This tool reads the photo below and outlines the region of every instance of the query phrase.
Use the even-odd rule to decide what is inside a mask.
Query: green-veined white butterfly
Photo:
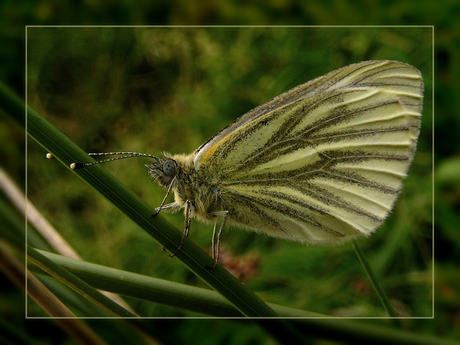
[[[151,178],[169,190],[157,212],[185,209],[185,227],[183,238],[188,235],[191,217],[214,224],[212,243],[213,258],[218,261],[220,237],[226,222],[275,237],[309,243],[328,243],[370,234],[382,223],[390,211],[400,191],[402,182],[414,155],[420,124],[423,94],[423,84],[420,72],[410,65],[394,61],[365,61],[336,70],[290,90],[245,114],[219,132],[189,155],[165,155],[161,158],[138,153],[120,152],[106,154],[126,154],[127,156],[86,164],[72,164],[71,168],[79,168],[102,162],[131,157],[146,156],[154,159],[147,166]],[[175,203],[163,205],[170,191],[174,192]]]

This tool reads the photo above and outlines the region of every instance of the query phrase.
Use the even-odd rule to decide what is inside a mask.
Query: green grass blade
[[[137,317],[137,316],[128,311],[99,292],[92,287],[63,268],[41,254],[29,245],[27,247],[27,252],[28,260],[52,276],[70,287],[81,294],[106,311],[115,316],[122,317]]]
[[[159,243],[169,251],[174,252],[179,244],[182,234],[162,217],[153,218],[154,210],[136,195],[119,182],[116,178],[99,165],[81,169],[75,171],[69,170],[69,173],[74,173],[98,191],[154,238]],[[244,315],[252,317],[270,317],[277,316],[275,312],[220,265],[213,269],[209,269],[213,264],[213,259],[190,240],[186,238],[181,250],[175,256],[210,286],[226,298]],[[27,131],[29,135],[61,162],[67,166],[74,162],[84,163],[94,161],[88,155],[63,134],[61,133],[35,111],[28,106],[27,113]]]
[[[190,286],[107,267],[83,261],[69,258],[59,255],[43,251],[39,251],[40,253],[69,271],[95,288],[134,298],[153,302],[180,308],[185,308],[191,311],[219,317],[242,317],[243,315],[239,312],[225,299],[214,291]],[[279,316],[286,317],[320,317],[324,315],[282,306],[271,304],[269,306],[276,311]]]
[[[383,305],[383,306],[390,317],[398,317],[398,316],[393,307],[387,295],[381,285],[379,281],[365,255],[356,241],[357,240],[353,240],[352,242],[354,250],[360,261],[373,286]],[[400,326],[398,322],[394,321],[396,326]]]

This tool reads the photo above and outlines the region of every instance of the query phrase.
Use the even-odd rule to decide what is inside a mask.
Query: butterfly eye
[[[175,161],[171,159],[168,159],[164,161],[162,169],[164,174],[171,177],[175,175],[176,173],[176,166]]]

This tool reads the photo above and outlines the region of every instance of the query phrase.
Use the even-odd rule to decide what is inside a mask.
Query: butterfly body
[[[219,187],[219,181],[212,180],[201,171],[197,169],[193,161],[193,155],[172,155],[165,154],[163,159],[159,159],[159,164],[154,163],[147,165],[150,174],[154,180],[164,187],[169,187],[172,182],[171,189],[174,194],[175,203],[167,205],[165,210],[173,212],[185,208],[188,200],[190,204],[190,215],[202,221],[208,223],[215,223],[217,217],[215,212],[224,211],[223,201]],[[175,165],[175,180],[165,178],[162,168],[165,161],[172,161]]]

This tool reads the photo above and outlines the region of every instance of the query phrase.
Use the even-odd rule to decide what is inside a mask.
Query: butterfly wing
[[[295,88],[250,111],[225,128],[195,151],[194,160],[197,170],[219,183],[224,204],[233,222],[270,235],[305,242],[325,242],[370,233],[381,224],[391,209],[399,193],[403,179],[412,160],[419,131],[423,94],[423,82],[418,70],[409,65],[393,61],[367,61],[339,69]]]

